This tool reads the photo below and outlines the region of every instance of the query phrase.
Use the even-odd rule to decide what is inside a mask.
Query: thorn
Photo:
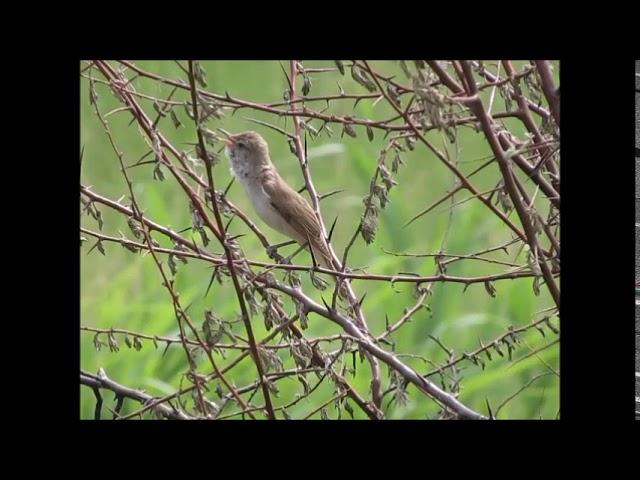
[[[246,120],[272,129],[284,135],[289,138],[293,139],[296,137],[285,130],[273,125],[266,122],[248,117],[241,117]]]
[[[337,189],[339,190],[334,190],[325,194],[320,195],[319,198],[320,201],[333,195],[344,192],[346,190],[344,189]]]
[[[89,252],[90,254],[92,250],[97,247],[97,246],[100,241],[99,239],[89,250],[87,253],[88,256]]]
[[[327,242],[328,244],[331,240],[333,232],[337,222],[338,216],[336,216],[330,230],[329,234],[327,238]]]
[[[246,235],[247,234],[238,234],[233,236],[227,237],[227,240],[232,241],[242,237]]]
[[[229,183],[225,189],[222,195],[224,197],[226,196],[229,190],[235,181],[235,177],[236,178],[234,175]]]
[[[287,84],[288,84],[290,90],[292,90],[292,84],[290,79],[284,67],[280,61],[279,63],[284,74],[287,80]]]
[[[290,241],[286,241],[279,244],[273,245],[271,247],[277,250],[278,249],[285,246],[292,245],[296,243],[296,241],[292,240],[288,240]]]
[[[337,278],[336,279],[336,285],[333,292],[332,297],[332,309],[336,311],[336,305],[338,292],[342,281]]]
[[[148,160],[150,161],[139,162],[135,164],[130,165],[125,167],[125,169],[129,169],[134,167],[139,166],[150,164],[154,164],[157,162],[154,160]]]
[[[308,162],[307,147],[307,131],[305,127],[304,138],[304,150],[305,162],[309,163]]]
[[[309,237],[307,235],[307,245],[312,258],[313,264],[313,268],[317,268],[318,266],[318,265],[316,261],[311,242]]]
[[[487,409],[489,414],[489,418],[493,420],[494,419],[495,419],[490,406],[488,398],[484,399],[486,400]]]
[[[209,283],[205,293],[204,298],[207,296],[209,291],[217,272],[218,266],[215,266]]]
[[[330,314],[333,314],[335,310],[327,304],[327,303],[322,295],[321,294],[321,299],[325,307]]]
[[[220,127],[216,127],[216,130],[220,131],[226,138],[230,138],[233,137],[233,134],[232,134],[228,131]]]
[[[144,159],[148,156],[153,153],[153,150],[149,150],[141,157],[139,159],[135,164],[129,166],[128,168],[138,165],[140,165]]]
[[[367,294],[367,292],[365,292],[361,298],[357,303],[358,306],[361,307],[365,298]]]

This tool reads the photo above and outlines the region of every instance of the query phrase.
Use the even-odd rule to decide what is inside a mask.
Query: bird
[[[254,131],[247,131],[233,135],[221,129],[226,136],[224,140],[226,154],[230,161],[232,174],[239,180],[247,194],[256,213],[268,226],[291,239],[307,249],[311,248],[314,259],[319,266],[333,270],[333,258],[326,243],[320,223],[308,202],[281,177],[271,159],[268,144],[261,135]]]

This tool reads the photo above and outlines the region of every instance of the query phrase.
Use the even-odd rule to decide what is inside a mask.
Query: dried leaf
[[[507,192],[503,189],[502,189],[498,191],[498,196],[497,194],[499,204],[505,213],[509,213],[513,208],[513,204],[510,197]]]
[[[98,240],[95,246],[97,249],[103,256],[106,255],[105,252],[102,242],[102,240]]]
[[[405,61],[404,60],[400,60],[399,63],[401,68],[408,79],[409,79],[413,76],[412,75]]]
[[[381,209],[385,209],[386,206],[388,202],[387,193],[387,189],[382,185],[375,185],[373,191],[374,196],[378,198],[380,206]]]
[[[301,328],[304,330],[308,328],[308,319],[306,313],[306,309],[302,303],[298,302],[296,302],[297,310],[297,312],[299,316]]]
[[[344,407],[347,412],[348,412],[352,419],[354,419],[354,414],[353,410],[348,401],[345,401],[344,403]]]
[[[310,90],[311,85],[311,81],[308,75],[304,73],[303,77],[303,81],[302,92],[304,96],[307,96]]]
[[[108,345],[111,352],[117,352],[119,351],[119,347],[116,339],[114,334],[111,332],[107,335],[108,341]]]
[[[173,254],[170,254],[168,257],[168,262],[167,262],[171,272],[172,276],[175,276],[177,269],[175,261],[175,258]]]
[[[538,276],[537,275],[534,279],[532,287],[535,295],[538,296],[540,295],[540,283],[542,279],[542,277]]]
[[[125,241],[122,241],[121,244],[124,248],[132,252],[133,253],[138,253],[139,250],[137,246],[132,245]]]
[[[490,281],[485,281],[484,284],[486,290],[492,298],[495,298],[496,296],[496,290],[492,282]]]
[[[289,137],[288,142],[290,150],[293,155],[297,155],[297,151],[295,146],[295,142],[290,138]]]
[[[304,375],[298,375],[297,377],[303,387],[303,391],[304,395],[305,396],[309,395],[310,391],[310,387],[306,378]]]
[[[363,238],[367,244],[371,244],[375,238],[375,234],[377,227],[377,220],[378,222],[377,214],[373,208],[368,208],[362,220],[361,233]]]
[[[396,152],[396,154],[392,162],[392,171],[394,174],[398,172],[397,171],[399,167],[399,165],[403,165],[404,163],[401,159],[400,155]]]
[[[207,87],[206,74],[206,72],[198,61],[194,61],[193,63],[194,77],[203,88]]]
[[[101,211],[99,210],[94,206],[93,205],[94,217],[98,224],[99,230],[102,230],[103,224],[103,220]]]
[[[314,287],[322,291],[323,291],[327,288],[328,284],[325,280],[318,276],[314,270],[315,269],[311,269],[309,270],[310,276],[310,278]]]
[[[356,133],[351,124],[347,123],[346,122],[343,126],[343,132],[354,138],[356,138]]]
[[[139,239],[143,237],[144,233],[140,226],[140,225],[138,221],[132,217],[128,217],[127,223],[134,236]]]
[[[384,164],[380,164],[379,169],[379,171],[382,177],[383,182],[387,190],[390,190],[393,186],[397,185],[397,183],[392,177],[386,166]]]
[[[96,333],[93,339],[93,344],[97,351],[100,351],[102,347],[102,346],[106,345],[99,339],[99,333]]]
[[[389,98],[392,102],[392,103],[398,107],[400,107],[401,106],[399,97],[399,93],[396,87],[390,83],[389,83],[386,88]]]
[[[365,87],[368,91],[372,92],[376,90],[376,85],[370,78],[367,72],[365,72],[362,68],[355,64],[351,68],[352,77],[356,82]]]
[[[182,124],[179,119],[177,115],[173,109],[171,109],[170,112],[170,116],[175,128],[178,128],[183,125]]]
[[[222,325],[222,320],[218,317],[210,310],[205,310],[205,319],[202,326],[205,340],[210,347],[215,344],[221,339],[224,332],[221,327]]]
[[[280,372],[283,370],[283,364],[280,358],[274,350],[265,348],[261,346],[258,346],[258,351],[262,365],[264,366],[266,373],[274,369]]]

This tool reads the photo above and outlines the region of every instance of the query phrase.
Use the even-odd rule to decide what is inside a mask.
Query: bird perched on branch
[[[244,187],[258,216],[270,227],[292,239],[305,248],[311,247],[313,256],[318,265],[333,270],[333,260],[324,238],[320,224],[310,204],[282,178],[270,158],[268,145],[261,135],[252,131],[232,135],[220,129],[227,137],[225,141],[227,155],[230,159],[233,173]]]

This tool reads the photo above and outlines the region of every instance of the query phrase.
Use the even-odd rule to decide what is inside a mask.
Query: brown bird
[[[307,249],[311,246],[316,263],[324,268],[333,269],[333,261],[323,236],[321,227],[315,214],[308,202],[281,177],[271,160],[267,143],[258,133],[252,131],[231,135],[223,131],[229,137],[225,140],[227,157],[231,160],[232,171],[244,187],[258,216],[270,227],[292,239]]]

